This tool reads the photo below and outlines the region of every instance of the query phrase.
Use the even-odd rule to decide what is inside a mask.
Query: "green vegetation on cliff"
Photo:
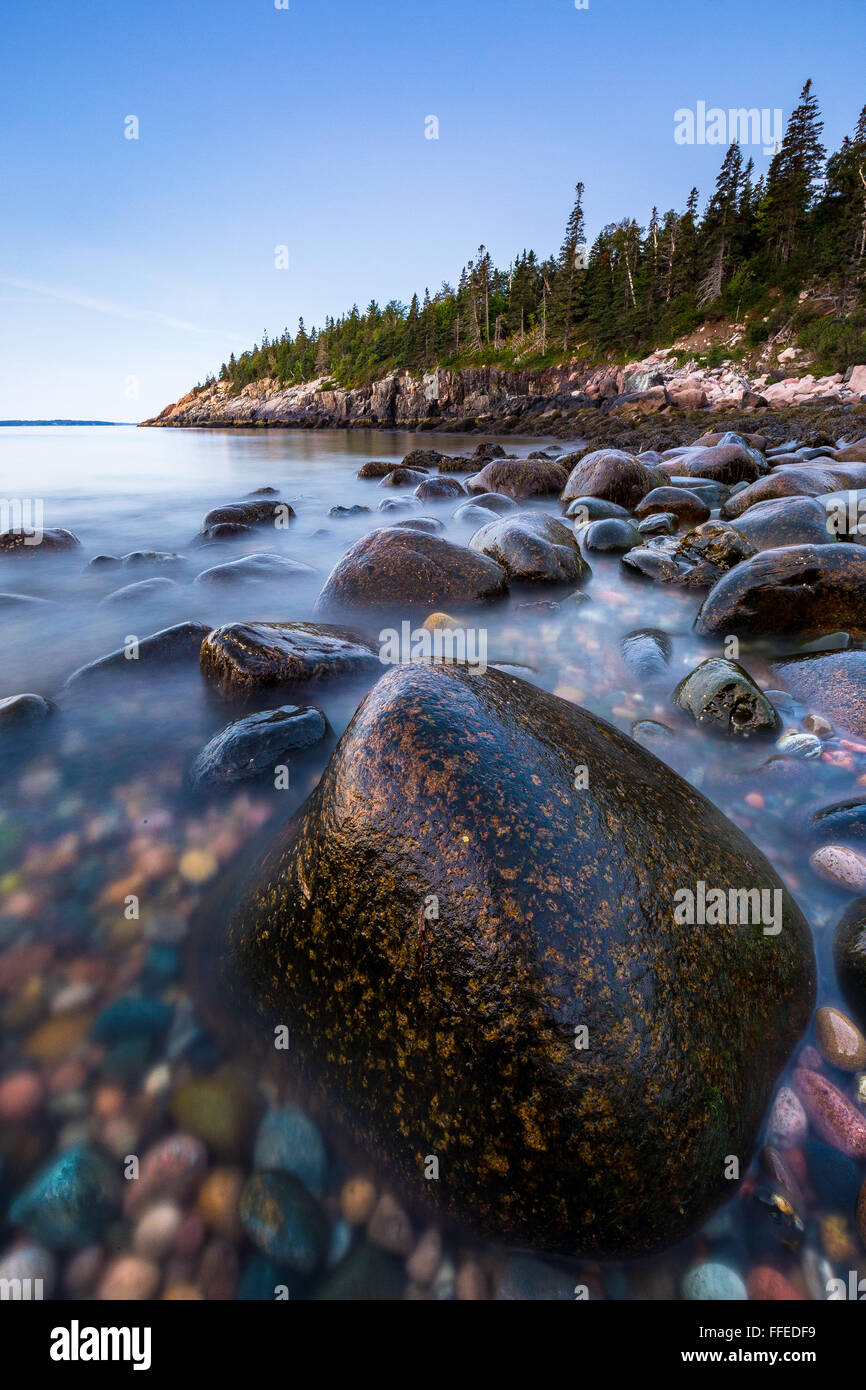
[[[363,385],[395,371],[483,365],[538,367],[578,357],[634,357],[687,334],[707,320],[747,319],[745,348],[755,348],[791,327],[822,370],[834,371],[866,358],[866,106],[839,150],[827,157],[817,101],[808,80],[765,177],[754,178],[753,162],[736,142],[727,147],[713,192],[701,215],[698,190],[692,187],[683,211],[652,212],[646,228],[630,217],[604,227],[590,248],[584,242],[583,184],[578,185],[560,251],[544,259],[524,249],[506,269],[497,268],[484,245],[460,272],[456,287],[445,282],[436,294],[414,295],[409,307],[393,299],[383,308],[374,302],[308,331],[301,319],[296,334],[263,341],[222,366],[219,375],[237,390],[266,376],[286,385],[324,376],[342,387]],[[800,287],[824,283],[831,289],[830,313],[815,318],[814,309],[798,307]]]

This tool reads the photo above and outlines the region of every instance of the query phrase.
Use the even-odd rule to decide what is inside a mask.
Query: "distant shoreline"
[[[123,422],[98,420],[44,419],[31,420],[27,419],[12,419],[4,420],[0,419],[0,427],[67,426],[104,426],[108,427],[123,426],[134,427],[138,423],[129,421]]]

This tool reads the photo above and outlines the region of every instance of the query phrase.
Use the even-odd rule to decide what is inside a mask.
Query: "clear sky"
[[[629,213],[645,225],[652,205],[681,207],[693,183],[705,200],[724,152],[718,146],[674,143],[674,112],[679,108],[746,106],[790,111],[807,76],[813,77],[831,147],[850,131],[866,98],[866,5],[860,0],[590,0],[584,10],[568,0],[293,0],[282,10],[271,0],[42,0],[4,7],[0,39],[0,417],[141,419],[177,398],[230,355],[304,317],[307,326],[333,313],[452,282],[481,241],[502,265],[525,245],[544,255],[558,247],[577,179],[585,182],[588,232]],[[288,247],[289,269],[274,268],[277,246]],[[428,116],[439,118],[439,139],[424,138]],[[129,116],[138,117],[138,140],[124,138]],[[770,161],[756,149],[758,171]]]

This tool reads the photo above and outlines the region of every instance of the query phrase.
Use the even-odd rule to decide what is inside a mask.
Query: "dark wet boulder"
[[[722,505],[720,515],[725,519],[736,519],[756,503],[785,496],[809,496],[816,497],[850,487],[854,488],[866,484],[866,476],[857,481],[863,466],[857,466],[857,473],[850,477],[828,458],[817,463],[779,467],[729,498]]]
[[[711,509],[697,494],[686,489],[670,486],[664,486],[653,489],[641,500],[634,510],[634,514],[639,520],[657,513],[672,513],[684,523],[692,526],[709,519]]]
[[[276,581],[318,577],[319,573],[309,565],[272,553],[262,552],[243,556],[235,560],[218,565],[201,572],[193,582],[201,586],[235,585],[254,582]]]
[[[38,694],[26,693],[0,698],[0,735],[42,722],[49,717],[54,708],[53,704]]]
[[[448,499],[465,496],[466,491],[462,484],[455,479],[446,477],[434,477],[421,482],[414,489],[414,496],[422,501]]]
[[[629,632],[620,640],[620,650],[624,663],[632,675],[643,681],[656,681],[668,675],[668,670],[674,647],[668,634],[659,629],[643,628]]]
[[[445,529],[444,524],[440,519],[429,517],[417,517],[413,516],[394,523],[392,528],[396,527],[423,532],[429,534],[435,534]]]
[[[425,472],[440,465],[445,456],[438,451],[433,449],[420,448],[410,452],[403,458],[401,466],[407,469],[418,469]]]
[[[866,898],[860,897],[849,906],[837,925],[833,940],[833,959],[838,983],[844,999],[861,1025],[866,1027]]]
[[[178,582],[166,577],[154,577],[144,580],[139,580],[113,591],[100,601],[100,606],[108,606],[123,605],[149,599],[166,599],[181,591]]]
[[[247,496],[251,498],[264,497],[278,497],[279,493],[277,489],[270,485],[266,485],[250,491]]]
[[[377,511],[385,513],[400,513],[416,511],[420,509],[420,502],[413,497],[395,497],[385,499],[377,506]]]
[[[589,453],[578,459],[576,455],[566,456],[561,462],[571,468],[562,492],[562,501],[567,502],[587,496],[592,496],[633,510],[647,493],[668,483],[668,475],[661,468],[649,467],[639,462],[634,455],[615,449],[601,449]]]
[[[278,529],[285,529],[295,518],[295,511],[288,502],[270,499],[250,500],[224,506],[211,510],[204,518],[201,534],[210,537],[214,532],[214,528],[227,525],[253,528],[271,525]]]
[[[504,569],[487,557],[438,537],[398,527],[371,532],[357,541],[336,564],[316,601],[315,613],[394,605],[434,605],[446,600],[467,603],[479,602],[503,596],[507,591],[507,579]]]
[[[371,513],[371,508],[360,504],[355,504],[351,506],[336,505],[331,507],[328,512],[328,517],[343,519]]]
[[[730,431],[723,432],[708,432],[694,442],[695,446],[700,447],[734,444],[745,446],[763,451],[767,442],[765,435],[758,433],[742,433]]]
[[[750,541],[734,526],[720,521],[712,520],[702,523],[684,535],[677,544],[675,553],[680,558],[694,565],[701,572],[701,582],[710,587],[724,574],[756,552]]]
[[[479,510],[498,515],[505,515],[512,514],[517,511],[517,504],[510,498],[500,493],[483,493],[474,496],[472,501],[462,503],[455,511],[453,515],[454,520],[474,519]],[[482,522],[488,518],[481,517]]]
[[[687,477],[702,478],[728,485],[742,481],[753,482],[767,472],[768,464],[757,451],[738,444],[719,444],[693,449],[676,459],[675,467],[677,474]]]
[[[240,1015],[250,1001],[259,1015],[256,1034],[285,1023],[307,1084],[325,1087],[336,1114],[409,1195],[506,1242],[575,1255],[638,1255],[676,1243],[732,1194],[725,1167],[731,1153],[747,1163],[778,1073],[808,1022],[815,992],[810,930],[772,868],[746,837],[696,790],[625,735],[582,709],[499,671],[417,663],[392,668],[362,703],[306,807],[280,834],[231,918],[221,969]],[[782,930],[770,935],[758,925],[682,926],[697,885],[778,892]],[[441,1181],[424,1180],[427,1155],[437,1156]],[[576,790],[575,768],[585,768],[588,779]],[[201,949],[214,950],[212,922]]]
[[[382,669],[371,644],[350,631],[329,625],[295,622],[282,623],[234,623],[213,629],[201,645],[201,669],[206,678],[225,694],[234,696],[253,695],[265,688],[300,685],[336,678],[354,678],[377,673]]]
[[[393,462],[374,460],[366,463],[359,469],[356,475],[359,479],[365,480],[376,479],[380,479],[384,477],[395,468],[401,466],[400,464]]]
[[[213,524],[200,533],[199,540],[204,544],[212,542],[218,542],[255,537],[255,527],[238,522],[226,521]]]
[[[812,812],[808,819],[807,826],[810,839],[823,843],[835,844],[845,840],[866,841],[866,800],[861,796],[840,802],[836,802]]]
[[[631,729],[631,735],[634,740],[651,751],[659,749],[659,757],[666,747],[670,745],[674,737],[674,731],[668,726],[656,720],[644,719],[633,722]]]
[[[581,526],[595,520],[618,519],[630,519],[630,513],[627,508],[601,498],[581,496],[571,500],[566,510],[566,517],[577,525]]]
[[[740,664],[727,658],[713,657],[702,662],[679,683],[672,697],[675,705],[701,725],[723,734],[740,736],[774,733],[780,726],[778,714],[762,690]]]
[[[748,559],[723,576],[707,596],[695,622],[695,630],[702,635],[725,634],[812,637],[842,629],[859,636],[866,636],[866,553],[857,545],[839,543],[824,545],[797,545],[762,551]]]
[[[66,687],[102,677],[109,677],[115,673],[134,674],[146,667],[161,668],[178,664],[198,662],[202,643],[212,629],[208,625],[194,621],[186,621],[145,637],[77,669],[66,681]]]
[[[398,467],[389,471],[381,480],[378,485],[381,488],[395,488],[410,487],[414,488],[426,478],[425,472],[419,470],[402,467]]]
[[[777,659],[771,664],[774,675],[791,695],[810,711],[818,712],[839,726],[862,737],[866,737],[866,650],[851,649],[808,655],[798,655]]]
[[[209,786],[223,785],[260,776],[265,773],[273,773],[275,765],[285,763],[290,753],[309,748],[322,741],[328,730],[327,722],[318,708],[287,705],[256,713],[234,721],[212,738],[196,758],[191,774],[193,784]]]
[[[102,571],[119,568],[122,562],[120,557],[106,554],[99,554],[91,558],[85,566],[83,572],[94,571]]]
[[[695,478],[684,478],[675,474],[670,477],[669,482],[671,486],[684,488],[701,498],[711,510],[721,506],[731,493],[732,488],[721,483]]]
[[[820,545],[837,539],[827,524],[827,515],[821,501],[811,497],[784,497],[756,503],[734,522],[737,531],[747,538],[756,551],[806,543]]]
[[[649,516],[638,522],[637,529],[639,536],[654,537],[675,535],[679,528],[679,520],[674,513],[662,512]]]
[[[122,556],[121,561],[124,568],[133,569],[160,568],[181,569],[185,562],[184,556],[176,552],[140,551],[133,551]]]
[[[486,524],[497,515],[490,508],[472,503],[464,503],[454,514],[453,519],[465,525],[477,528]]]
[[[468,491],[476,493],[499,492],[517,500],[537,496],[559,495],[567,479],[567,473],[560,463],[555,461],[531,461],[527,459],[495,458],[477,473],[468,478],[466,484]]]
[[[441,456],[438,463],[438,467],[440,474],[444,474],[462,472],[473,472],[477,465],[475,460],[460,456]]]
[[[469,543],[471,550],[489,557],[504,569],[511,580],[523,582],[558,583],[572,584],[584,581],[591,572],[581,553],[572,531],[558,519],[538,512],[520,512],[490,521],[473,535]]]
[[[580,539],[586,550],[604,553],[623,553],[641,544],[640,533],[630,521],[617,518],[594,520],[580,531]]]
[[[63,528],[39,530],[16,529],[0,533],[0,555],[27,555],[62,552],[80,548],[80,541],[72,532]]]
[[[669,549],[654,548],[651,542],[637,546],[622,555],[621,562],[630,574],[639,575],[651,580],[664,583],[680,583],[693,567],[685,561],[677,558]]]
[[[487,442],[478,444],[473,452],[472,458],[476,461],[486,463],[498,458],[502,458],[506,457],[506,451],[502,445]]]

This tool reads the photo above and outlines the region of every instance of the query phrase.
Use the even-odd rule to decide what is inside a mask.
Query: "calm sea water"
[[[82,549],[56,557],[46,554],[0,559],[0,592],[47,600],[35,607],[0,602],[0,697],[31,691],[59,701],[59,712],[42,728],[20,735],[4,762],[0,844],[0,950],[46,938],[90,954],[105,951],[112,976],[122,979],[137,937],[110,925],[126,879],[145,879],[158,906],[150,936],[159,939],[159,922],[187,920],[209,868],[183,873],[183,854],[218,840],[221,869],[279,804],[280,816],[298,806],[321,772],[314,759],[302,785],[283,795],[257,786],[225,806],[191,796],[185,774],[197,751],[232,715],[192,667],[152,682],[123,680],[75,698],[60,695],[65,678],[80,665],[185,618],[214,625],[235,620],[304,620],[333,564],[362,533],[400,518],[376,511],[383,498],[410,496],[355,477],[368,459],[397,460],[417,446],[470,454],[477,437],[373,432],[193,431],[104,427],[0,428],[0,498],[40,501],[46,526],[71,529]],[[486,614],[490,659],[523,667],[526,678],[596,712],[628,732],[637,718],[671,722],[676,736],[655,751],[720,805],[767,854],[794,894],[815,929],[822,1003],[837,1002],[828,932],[848,899],[810,874],[799,818],[804,805],[855,795],[866,772],[866,750],[850,752],[846,769],[818,759],[792,780],[770,777],[761,769],[773,746],[713,738],[672,717],[669,694],[682,675],[710,652],[690,631],[700,595],[626,578],[616,557],[593,556],[587,604],[567,603],[559,590],[513,591],[508,603]],[[298,514],[289,530],[200,547],[196,538],[206,511],[271,486]],[[194,584],[201,570],[264,549],[304,562],[316,570],[315,576],[213,589]],[[659,687],[641,688],[620,659],[621,635],[643,625],[664,628],[674,643],[669,680]],[[339,735],[364,691],[334,683],[312,694]],[[90,558],[135,551],[178,552],[178,561],[129,569],[89,570]],[[156,575],[177,581],[170,591],[119,606],[101,604],[119,586]],[[449,539],[466,543],[475,527],[452,519],[457,501],[417,504],[413,514],[439,517]],[[751,1258],[732,1200],[723,1248],[746,1272]],[[13,1028],[7,1049],[13,1058],[40,1023],[39,1013]],[[368,505],[371,513],[342,520],[327,515],[333,505]],[[768,684],[760,659],[744,650],[743,663]],[[524,506],[558,515],[560,504],[551,497]],[[159,849],[167,854],[165,871],[144,872]],[[544,442],[522,439],[509,445],[522,456]],[[265,708],[293,699],[291,694],[261,701]],[[818,1249],[814,1210],[809,1238]],[[667,1258],[682,1268],[684,1253]]]

